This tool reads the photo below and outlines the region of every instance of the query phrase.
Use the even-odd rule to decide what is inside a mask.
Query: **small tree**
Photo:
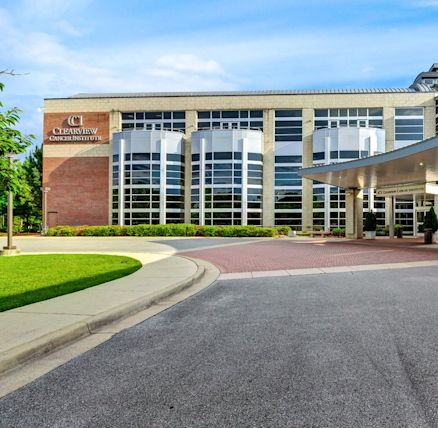
[[[376,231],[377,221],[376,216],[372,211],[368,211],[366,214],[364,221],[364,228],[363,226],[364,231],[368,231],[373,232],[371,231]]]
[[[22,218],[25,231],[35,231],[41,223],[42,193],[41,195],[42,177],[42,150],[40,147],[36,147],[26,158],[21,165],[22,172],[19,174],[22,182],[22,188],[15,198],[15,213]]]
[[[434,233],[438,230],[438,219],[433,207],[431,207],[429,211],[426,214],[424,219],[423,228],[426,229],[431,229],[433,234]]]

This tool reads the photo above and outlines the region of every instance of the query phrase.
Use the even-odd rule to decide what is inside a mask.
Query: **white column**
[[[118,224],[121,226],[125,225],[124,218],[124,197],[125,165],[125,140],[122,138],[119,143],[119,190],[118,194],[119,210],[118,214],[119,218]]]
[[[324,229],[326,232],[330,232],[330,185],[324,185]],[[325,141],[324,151],[325,153],[325,159],[324,164],[331,164],[331,137],[328,135],[324,137]],[[337,209],[339,217],[339,210],[340,212],[339,206]]]
[[[361,239],[363,236],[363,191],[358,189],[346,189],[346,237],[352,239]]]
[[[167,147],[165,133],[166,132],[162,131],[160,141],[160,209],[160,224],[166,224],[166,191],[167,169]]]
[[[375,212],[374,205],[375,196],[374,192],[374,188],[368,188],[368,211],[372,211]]]
[[[389,236],[391,239],[394,238],[394,233],[395,213],[395,198],[393,197],[388,198],[390,199],[388,214],[389,220]]]
[[[184,197],[184,219],[185,223],[191,223],[191,211],[192,169],[192,132],[197,129],[197,112],[192,110],[185,111],[185,117],[186,129],[184,146],[185,162],[185,174]]]
[[[275,174],[275,143],[274,139],[275,123],[275,110],[264,110],[263,152],[263,193],[262,208],[263,226],[272,227],[275,222],[275,182],[274,178]]]
[[[415,193],[413,196],[413,237],[416,237],[418,233],[417,216],[417,196]]]
[[[393,216],[393,214],[391,214],[392,210],[391,205],[391,197],[385,197],[385,226],[389,226],[392,220]]]
[[[205,153],[206,139],[201,137],[200,142],[200,159],[199,182],[199,225],[205,225],[205,166]]]
[[[330,185],[326,185],[325,187],[325,191],[324,196],[325,196],[324,205],[325,206],[324,229],[326,232],[330,232]],[[339,212],[340,210],[338,207],[337,211]]]
[[[326,164],[330,164],[331,158],[330,154],[331,150],[331,137],[328,135],[324,137],[325,142],[324,151],[324,157],[325,155],[324,163]]]
[[[303,140],[303,167],[309,167],[313,166],[313,135],[314,129],[313,125],[314,121],[314,113],[313,108],[305,108],[302,110]],[[302,230],[313,230],[313,181],[308,179],[302,178]]]
[[[247,194],[248,178],[248,142],[247,138],[243,138],[242,141],[242,196],[241,194],[242,202],[241,200],[242,208],[242,212],[241,225],[247,225],[247,220],[248,214],[247,210],[248,200]]]

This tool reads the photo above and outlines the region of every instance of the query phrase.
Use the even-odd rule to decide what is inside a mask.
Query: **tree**
[[[429,211],[426,214],[424,219],[423,228],[426,229],[431,229],[433,234],[434,233],[438,230],[438,220],[435,212],[433,207],[431,207]]]
[[[372,211],[368,211],[366,214],[364,221],[364,225],[363,227],[364,231],[376,231],[377,221],[376,216]]]
[[[26,158],[21,166],[22,172],[20,173],[22,188],[20,192],[16,194],[15,203],[15,213],[21,217],[24,223],[24,229],[27,231],[35,231],[41,223],[42,211],[42,195],[41,191],[42,181],[42,151],[41,147],[36,147]]]
[[[0,100],[0,184],[0,188],[7,192],[11,192],[15,194],[19,192],[21,186],[20,181],[19,169],[15,167],[16,161],[11,165],[9,164],[8,153],[18,154],[23,153],[32,142],[35,137],[32,135],[23,135],[16,127],[19,121],[21,110],[15,107],[9,109],[3,110],[3,104]],[[4,84],[0,83],[0,93],[4,88]]]

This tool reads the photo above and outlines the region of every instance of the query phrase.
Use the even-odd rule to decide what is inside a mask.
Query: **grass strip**
[[[48,254],[46,255],[28,255],[8,257],[0,257],[0,312],[77,291],[129,275],[139,269],[142,265],[139,261],[129,257],[109,255],[91,254]]]

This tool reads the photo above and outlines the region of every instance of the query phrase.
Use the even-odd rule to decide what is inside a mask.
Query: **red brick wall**
[[[47,212],[48,226],[63,225],[108,225],[109,157],[84,157],[76,156],[74,157],[43,157],[43,185],[50,188],[47,197]],[[73,146],[80,144],[109,144],[109,114],[104,112],[72,112],[70,113],[45,113],[44,118],[44,145],[59,145],[64,148],[66,144]],[[97,141],[70,142],[50,141],[49,137],[53,135],[53,128],[98,128],[95,135],[101,136],[101,140]],[[82,117],[82,126],[72,126],[68,124],[68,118],[73,115]]]
[[[57,217],[58,225],[108,225],[109,175],[109,158],[103,157],[73,157],[69,158],[53,157],[48,157],[43,159],[43,176],[44,186],[50,187],[47,197],[48,219],[53,222]],[[48,223],[49,227],[55,225]]]

